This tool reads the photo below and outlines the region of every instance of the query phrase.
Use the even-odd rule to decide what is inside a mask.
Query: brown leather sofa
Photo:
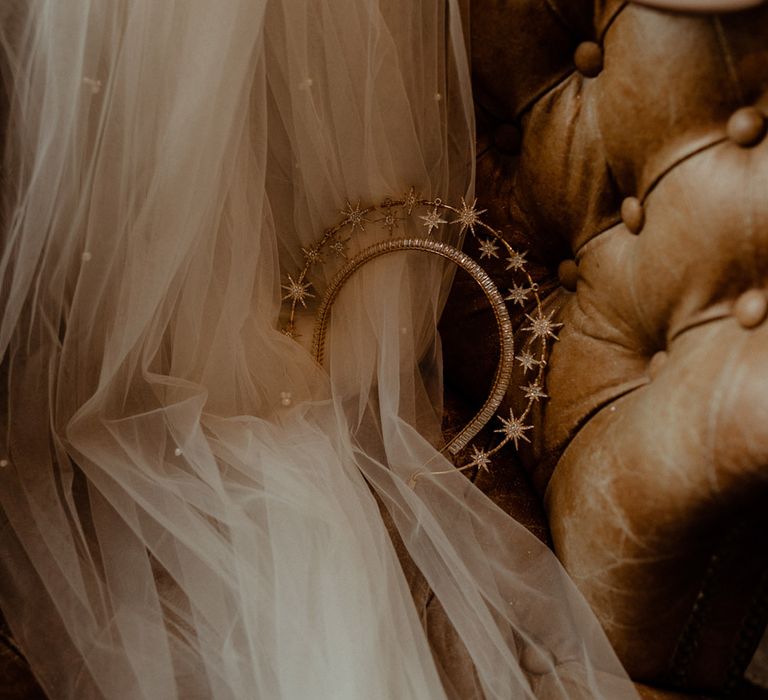
[[[645,698],[766,697],[742,679],[768,618],[768,245],[768,5],[748,0],[658,0],[644,4],[614,0],[471,0],[471,46],[478,119],[478,197],[487,217],[527,256],[546,308],[564,324],[549,361],[546,388],[549,397],[535,417],[534,441],[495,473],[475,475],[478,485],[553,547],[592,605]],[[458,276],[443,326],[449,394],[448,431],[485,397],[496,363],[495,321],[473,282]],[[431,593],[403,556],[416,600],[448,683],[462,699],[479,697],[471,667]],[[6,631],[0,626],[0,696],[14,699],[42,697]],[[503,280],[504,261],[493,271]]]
[[[487,215],[528,258],[548,312],[564,325],[547,367],[546,392],[550,397],[536,416],[535,439],[520,452],[520,463],[543,504],[549,533],[555,550],[593,607],[632,678],[655,686],[714,696],[746,691],[742,676],[768,620],[768,127],[768,5],[751,0],[649,0],[643,3],[614,0],[472,0],[471,47],[479,133],[478,198]],[[458,278],[443,329],[449,380],[458,396],[477,403],[487,391],[496,360],[493,317],[469,281]],[[504,503],[530,522],[534,511],[520,489],[514,502],[507,493]],[[486,485],[492,494],[506,490],[501,476]],[[481,359],[469,339],[489,339]],[[494,271],[503,280],[503,260]]]

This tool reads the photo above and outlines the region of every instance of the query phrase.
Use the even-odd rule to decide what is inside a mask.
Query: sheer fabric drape
[[[548,550],[487,500],[461,474],[420,480],[415,490],[406,481],[426,464],[436,471],[450,466],[440,454],[441,370],[436,324],[449,275],[441,263],[421,255],[390,256],[358,274],[335,307],[325,371],[316,366],[303,346],[280,333],[281,283],[303,263],[302,251],[336,220],[345,204],[400,194],[412,184],[423,194],[456,201],[473,190],[473,119],[461,17],[454,1],[134,0],[94,1],[28,0],[0,10],[5,83],[10,103],[4,158],[0,347],[3,359],[2,506],[0,604],[24,653],[51,698],[442,698],[445,691],[373,494],[383,504],[472,657],[487,698],[632,698],[631,687],[593,617]],[[381,235],[370,221],[359,241]],[[312,319],[307,311],[300,325],[306,341]],[[402,234],[418,232],[417,224],[402,222]],[[315,295],[328,278],[318,274]]]

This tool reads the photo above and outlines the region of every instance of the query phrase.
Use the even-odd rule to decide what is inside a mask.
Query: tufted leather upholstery
[[[592,605],[633,678],[656,685],[715,694],[734,688],[743,672],[768,617],[768,281],[768,4],[725,14],[675,12],[617,0],[474,0],[471,7],[471,46],[479,127],[478,198],[511,242],[527,255],[549,311],[564,325],[550,359],[546,383],[549,399],[536,416],[535,438],[519,457],[544,502],[555,550]],[[464,396],[478,401],[487,389],[496,359],[493,319],[467,281],[458,278],[443,330],[450,381]],[[489,339],[480,358],[470,337]],[[493,271],[503,279],[504,261]]]

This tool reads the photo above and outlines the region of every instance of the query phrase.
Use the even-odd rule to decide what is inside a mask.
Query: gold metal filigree
[[[489,396],[480,410],[464,428],[441,449],[455,457],[468,448],[471,441],[494,417],[509,387],[515,360],[523,369],[529,384],[520,387],[527,401],[524,410],[517,416],[510,410],[509,417],[498,416],[500,427],[494,431],[502,436],[498,444],[488,450],[473,446],[466,463],[450,471],[462,471],[473,468],[489,471],[493,456],[510,443],[518,449],[520,442],[530,442],[528,420],[534,404],[547,398],[544,388],[544,375],[549,343],[558,340],[555,331],[561,324],[553,322],[552,313],[544,315],[537,285],[527,271],[526,253],[513,249],[498,230],[484,222],[474,200],[470,206],[463,198],[459,208],[444,203],[440,198],[428,199],[420,197],[413,187],[399,199],[388,197],[380,203],[363,207],[358,200],[354,206],[347,200],[341,221],[323,233],[320,239],[303,249],[305,264],[296,276],[287,275],[285,302],[290,304],[288,321],[282,332],[295,339],[297,306],[306,307],[308,300],[314,297],[308,290],[318,288],[307,279],[313,267],[324,262],[323,252],[329,251],[344,263],[323,292],[317,310],[312,347],[313,355],[319,364],[323,364],[325,339],[332,306],[347,281],[365,265],[382,256],[407,251],[440,256],[466,271],[482,289],[494,313],[498,328],[500,357]],[[507,270],[518,276],[505,297],[481,265],[457,247],[432,238],[433,231],[452,224],[458,224],[460,232],[470,234],[477,243],[479,258],[498,258],[500,250],[506,253]],[[380,224],[387,232],[388,238],[351,255],[347,246],[356,233],[366,231],[366,225]],[[533,312],[525,315],[528,322],[517,334],[525,335],[519,354],[515,356],[515,340],[506,301],[524,308],[530,299],[535,305]],[[392,238],[398,222],[414,215],[415,210],[426,212],[417,215],[425,230],[426,237]],[[420,476],[450,473],[422,471],[414,472],[410,482],[413,487]],[[377,219],[366,218],[373,213],[381,214]]]

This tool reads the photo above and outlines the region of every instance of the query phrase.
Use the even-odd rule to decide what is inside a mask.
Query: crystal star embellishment
[[[403,205],[407,211],[408,216],[411,216],[414,208],[418,202],[419,196],[412,186],[403,199]]]
[[[513,301],[515,303],[524,306],[529,294],[530,290],[513,282],[513,287],[509,289],[509,294],[505,298],[505,300]]]
[[[483,449],[476,446],[473,446],[470,456],[472,464],[478,467],[481,471],[490,472],[491,460],[489,453]]]
[[[527,262],[525,256],[527,251],[522,253],[513,250],[510,255],[507,259],[507,270],[520,270],[524,268]]]
[[[368,220],[364,218],[365,210],[360,210],[360,204],[359,200],[353,209],[351,203],[347,199],[346,208],[340,212],[341,214],[346,217],[345,224],[350,224],[353,232],[358,228],[363,232],[365,229],[365,224]]]
[[[539,401],[537,400],[548,398],[542,387],[536,381],[526,386],[519,387],[524,390],[526,399],[533,401]]]
[[[388,229],[390,237],[394,231],[398,226],[398,222],[400,219],[395,213],[392,209],[387,209],[387,211],[382,218],[376,220],[378,223],[382,223],[384,227]]]
[[[517,450],[520,439],[530,443],[530,439],[525,435],[525,431],[531,430],[533,426],[526,426],[521,419],[515,417],[512,410],[510,408],[509,418],[498,417],[502,424],[502,428],[496,430],[495,432],[504,434],[505,440],[514,442],[515,447]]]
[[[479,242],[478,246],[480,251],[480,258],[482,259],[486,257],[491,258],[498,258],[498,248],[493,239],[485,239]]]
[[[530,371],[540,364],[540,360],[537,360],[530,351],[526,350],[516,357],[520,364],[526,371]]]
[[[425,215],[419,216],[425,223],[422,225],[427,228],[427,235],[431,236],[433,229],[438,229],[440,225],[448,223],[447,221],[441,218],[437,207],[436,206]]]
[[[296,339],[301,336],[298,334],[294,324],[290,323],[281,329],[282,333],[289,338]]]
[[[555,329],[562,326],[563,324],[552,322],[553,310],[549,315],[545,316],[539,311],[535,317],[528,314],[525,315],[531,324],[522,330],[531,332],[534,338],[546,339],[547,338],[558,339],[554,332]]]
[[[474,226],[479,223],[481,214],[485,213],[488,210],[477,210],[476,205],[477,199],[474,200],[471,205],[467,204],[462,196],[462,206],[458,213],[458,218],[451,223],[460,223],[460,233],[463,233],[468,228],[474,236],[475,232]]]
[[[282,289],[286,290],[287,294],[283,298],[283,300],[291,300],[294,304],[299,303],[306,308],[306,298],[314,298],[314,295],[308,291],[311,286],[311,282],[303,283],[301,276],[298,280],[294,280],[289,273],[287,284],[282,285]]]
[[[332,241],[329,245],[329,249],[333,252],[339,257],[346,259],[347,258],[346,245],[349,242],[350,238],[343,239],[336,237]]]
[[[315,246],[311,246],[307,248],[302,248],[302,253],[304,254],[305,260],[308,265],[312,265],[318,263],[322,263],[323,259],[319,249]]]

